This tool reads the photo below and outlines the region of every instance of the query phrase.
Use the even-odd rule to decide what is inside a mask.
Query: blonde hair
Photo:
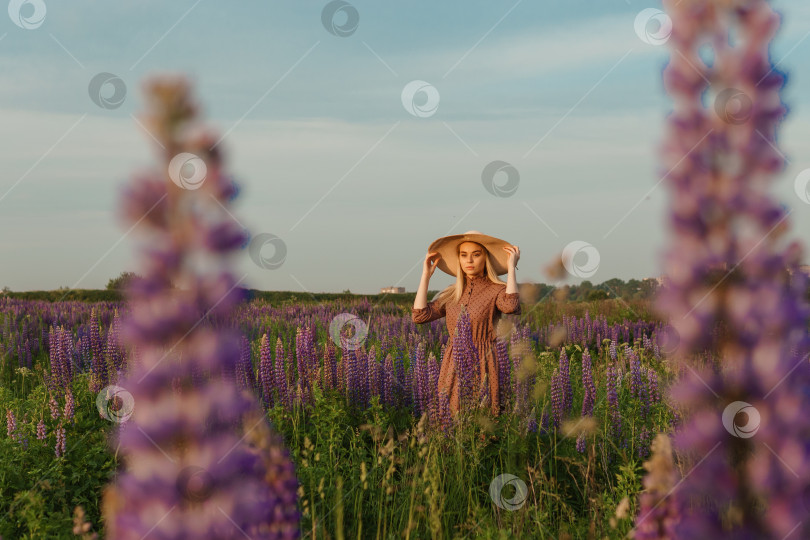
[[[444,305],[449,302],[458,303],[462,296],[467,278],[461,267],[461,263],[459,255],[460,245],[465,242],[459,242],[456,247],[456,268],[454,269],[456,274],[456,279],[455,283],[445,288],[436,295],[437,307]],[[494,269],[494,260],[490,252],[482,245],[476,242],[465,241],[479,245],[485,254],[485,275],[491,282],[507,285],[504,281],[499,278]]]

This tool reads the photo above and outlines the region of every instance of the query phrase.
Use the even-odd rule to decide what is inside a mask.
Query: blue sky
[[[135,170],[154,165],[157,147],[135,119],[142,111],[141,82],[149,75],[183,72],[192,78],[208,124],[224,136],[222,145],[229,168],[243,187],[231,213],[254,234],[269,232],[282,238],[288,252],[283,264],[274,270],[257,267],[245,251],[234,260],[234,273],[249,287],[268,290],[378,292],[380,287],[394,285],[416,290],[427,245],[437,237],[477,229],[520,246],[518,281],[549,282],[541,268],[572,241],[589,242],[601,256],[591,282],[657,276],[665,237],[666,188],[656,175],[655,154],[671,104],[660,79],[671,49],[646,43],[634,32],[634,19],[644,8],[661,8],[661,3],[635,0],[580,1],[350,2],[359,17],[355,31],[343,37],[329,33],[321,21],[326,2],[241,2],[238,7],[210,0],[147,1],[116,5],[78,0],[67,5],[43,0],[45,16],[36,28],[21,28],[8,16],[0,16],[0,231],[0,285],[17,290],[102,287],[123,270],[138,270],[135,233],[127,235],[113,214],[120,188]],[[785,16],[771,54],[791,79],[781,95],[792,111],[780,128],[780,148],[791,161],[773,189],[792,210],[793,235],[807,239],[808,207],[794,194],[793,179],[810,165],[810,65],[801,61],[810,51],[810,6],[799,0],[772,2]],[[482,169],[495,159],[510,163],[520,175],[519,187],[510,197],[493,196],[482,185]],[[118,108],[102,109],[89,98],[89,81],[100,72],[111,72],[126,84],[126,97]],[[402,90],[414,79],[433,85],[440,99],[433,113],[414,116],[403,107]],[[448,285],[452,278],[436,271],[430,289]],[[37,12],[30,2],[21,8],[28,19]],[[339,12],[333,19],[339,27],[346,17]]]

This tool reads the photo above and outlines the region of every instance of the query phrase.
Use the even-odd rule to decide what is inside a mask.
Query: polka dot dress
[[[482,384],[488,380],[490,409],[496,417],[499,413],[499,371],[494,345],[496,337],[495,329],[502,314],[520,314],[519,293],[505,293],[506,285],[494,282],[485,276],[478,276],[467,280],[460,302],[456,303],[451,300],[445,306],[439,307],[436,301],[429,302],[425,308],[412,309],[412,321],[421,325],[445,316],[450,338],[446,346],[440,369],[438,390],[446,392],[450,399],[449,406],[453,414],[457,414],[459,405],[458,382],[452,357],[453,339],[457,321],[461,312],[462,306],[466,306],[470,316],[473,342],[479,352],[479,362]]]

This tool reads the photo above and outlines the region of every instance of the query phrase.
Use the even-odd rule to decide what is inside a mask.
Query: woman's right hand
[[[438,261],[442,256],[437,252],[428,252],[425,257],[423,265],[423,276],[432,277],[433,273],[437,266]]]

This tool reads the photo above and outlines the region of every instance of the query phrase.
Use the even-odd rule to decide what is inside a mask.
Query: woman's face
[[[485,268],[485,249],[480,245],[473,242],[462,242],[459,247],[459,259],[463,272],[469,277],[483,275]]]

